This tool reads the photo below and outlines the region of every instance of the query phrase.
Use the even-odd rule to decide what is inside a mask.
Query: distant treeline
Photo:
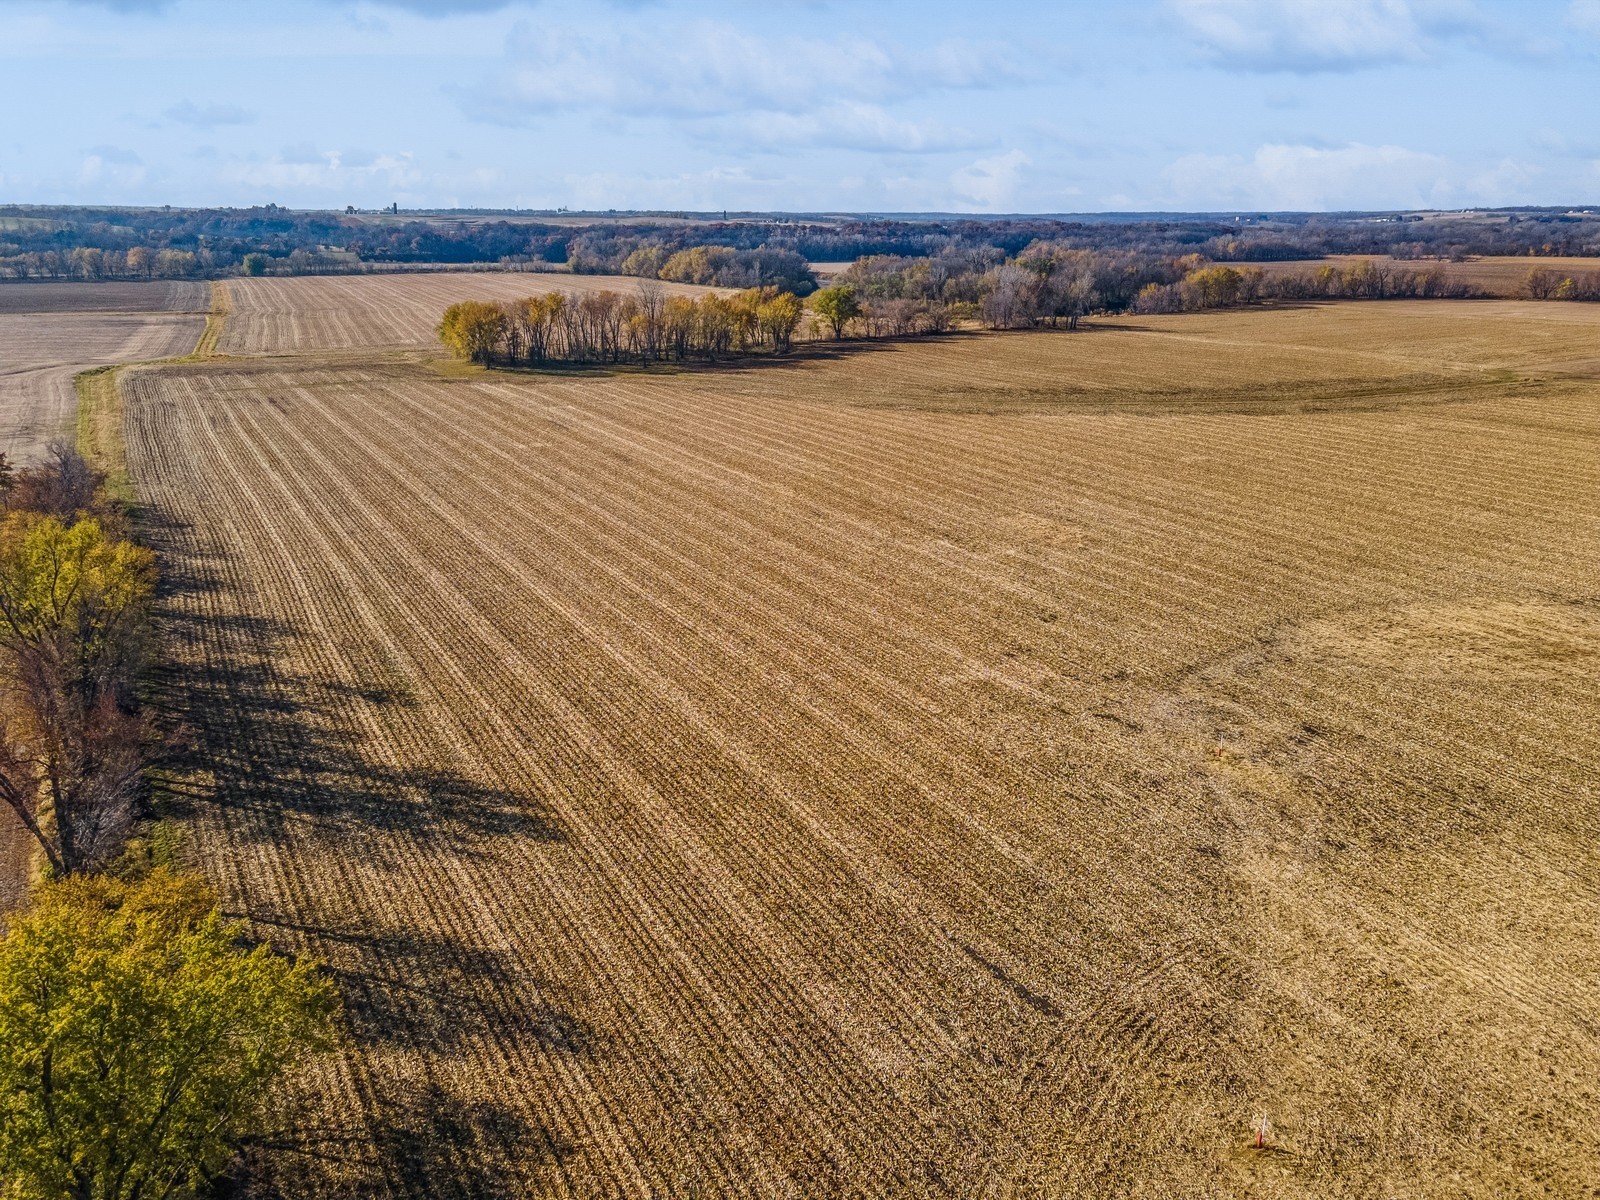
[[[1339,254],[1381,254],[1406,259],[1458,259],[1472,255],[1600,255],[1600,214],[1526,211],[1501,215],[1419,216],[1414,214],[1284,215],[1241,217],[1130,218],[1118,220],[1074,221],[1032,217],[958,219],[929,221],[866,218],[836,222],[743,222],[657,229],[644,224],[586,229],[572,236],[568,252],[577,270],[582,261],[613,271],[639,247],[658,242],[670,250],[715,243],[737,249],[786,249],[811,262],[853,261],[864,256],[936,257],[945,254],[987,250],[1004,257],[1015,256],[1035,241],[1050,241],[1078,249],[1177,257],[1196,253],[1214,261],[1260,262],[1297,260]]]
[[[510,259],[565,263],[571,229],[516,222],[376,220],[368,216],[293,212],[274,206],[244,209],[181,210],[44,208],[0,206],[0,278],[143,278],[152,275],[201,277],[237,273],[251,254],[267,259],[266,273],[334,273],[358,268],[361,263],[495,263]],[[87,257],[74,251],[100,252]]]
[[[581,238],[573,243],[570,265],[576,273],[621,274],[693,284],[734,288],[774,287],[803,296],[814,290],[817,282],[805,258],[793,250],[764,247],[741,249],[724,245],[698,245],[677,249],[662,241],[645,241],[634,246],[623,258],[594,256]]]
[[[1131,252],[1093,252],[1060,242],[1034,241],[1013,258],[989,247],[967,250],[949,250],[932,257],[877,256],[860,259],[833,279],[834,286],[849,289],[860,302],[859,324],[868,336],[896,336],[937,331],[975,319],[992,328],[1019,328],[1043,325],[1074,327],[1089,312],[1126,312],[1146,287],[1179,281],[1185,273],[1178,259]]]
[[[965,255],[1013,258],[1038,241],[1099,253],[1174,258],[1197,255],[1214,262],[1270,262],[1352,253],[1450,261],[1471,255],[1600,256],[1600,213],[1547,210],[1452,214],[1274,214],[1228,217],[1198,215],[1069,220],[1038,217],[929,219],[823,218],[688,221],[651,218],[589,226],[481,215],[408,217],[289,210],[270,205],[243,209],[105,209],[0,206],[0,278],[124,278],[204,276],[237,273],[250,255],[261,256],[263,273],[334,273],[373,264],[567,264],[579,272],[631,273],[678,280],[690,272],[723,286],[778,286],[801,292],[811,286],[804,263],[851,261],[864,257],[944,258]],[[704,260],[672,259],[698,249],[707,252]]]
[[[1179,281],[1146,284],[1137,295],[1133,308],[1142,313],[1183,312],[1276,300],[1448,298],[1461,299],[1480,295],[1467,281],[1453,277],[1440,265],[1421,269],[1398,267],[1379,260],[1360,260],[1346,266],[1324,265],[1295,272],[1267,273],[1259,268],[1193,264]]]

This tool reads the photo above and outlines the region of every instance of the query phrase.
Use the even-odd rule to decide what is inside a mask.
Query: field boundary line
[[[208,359],[215,356],[226,318],[231,311],[231,297],[226,280],[214,280],[211,284],[211,305],[206,317],[205,325],[193,351],[187,356],[175,361],[198,361]]]
[[[75,421],[75,442],[80,453],[106,474],[106,490],[120,503],[131,506],[135,501],[135,494],[127,466],[124,420],[124,402],[118,377],[127,364],[115,364],[89,369],[77,374],[73,381],[77,402]]]

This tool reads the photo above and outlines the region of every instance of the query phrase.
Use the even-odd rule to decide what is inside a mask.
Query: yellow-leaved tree
[[[441,340],[457,357],[487,364],[506,334],[509,326],[509,315],[498,305],[481,301],[464,301],[452,305],[446,310],[437,332]]]
[[[307,962],[293,963],[264,946],[245,948],[239,928],[221,920],[213,893],[199,879],[158,869],[138,883],[82,875],[41,886],[0,943],[0,1194],[15,1200],[177,1200],[203,1191],[229,1165],[241,1138],[259,1128],[273,1083],[301,1056],[328,1043],[338,1002],[334,987]]]
[[[108,536],[97,519],[87,518],[68,523],[52,516],[16,512],[0,526],[0,794],[43,849],[55,873],[66,874],[89,868],[116,851],[131,824],[142,771],[146,733],[133,693],[144,653],[154,575],[153,555],[145,548]]]

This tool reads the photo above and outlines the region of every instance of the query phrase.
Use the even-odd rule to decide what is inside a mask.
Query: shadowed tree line
[[[1346,266],[1324,265],[1293,272],[1266,274],[1259,268],[1193,264],[1180,281],[1147,284],[1135,299],[1134,310],[1143,313],[1167,313],[1231,307],[1269,301],[1423,299],[1465,299],[1481,295],[1468,281],[1453,276],[1442,265],[1415,269],[1367,258]]]
[[[0,458],[0,794],[32,838],[46,867],[21,910],[9,916],[0,946],[0,1194],[20,1200],[169,1200],[209,1193],[234,1167],[242,1140],[263,1122],[276,1081],[305,1054],[327,1045],[339,995],[312,961],[289,962],[222,917],[214,891],[199,877],[170,869],[172,839],[150,830],[146,772],[161,741],[141,699],[151,654],[155,556],[128,536],[128,514],[105,494],[104,476],[62,441],[37,466],[14,472]]]
[[[139,531],[165,565],[156,614],[162,654],[152,670],[152,697],[168,722],[187,731],[182,745],[164,760],[161,785],[174,815],[226,824],[230,853],[270,855],[305,839],[399,872],[411,854],[442,849],[460,857],[492,853],[510,837],[559,844],[568,836],[542,798],[428,763],[399,765],[376,758],[352,711],[375,707],[391,722],[416,708],[416,696],[402,678],[381,672],[357,685],[294,668],[292,645],[309,632],[256,612],[221,615],[205,599],[231,586],[239,573],[191,528],[154,509],[141,513]],[[239,1194],[264,1197],[326,1195],[331,1185],[359,1194],[376,1177],[401,1194],[476,1199],[520,1192],[517,1179],[573,1149],[530,1117],[524,1104],[461,1092],[432,1077],[429,1060],[454,1057],[485,1041],[521,1041],[551,1055],[582,1057],[601,1052],[601,1039],[563,1005],[560,981],[540,977],[516,953],[483,944],[424,909],[370,919],[350,906],[358,897],[313,893],[292,911],[250,898],[238,916],[264,932],[300,941],[321,959],[342,1000],[346,1030],[355,1043],[404,1056],[408,1070],[354,1074],[357,1107],[333,1113],[315,1099],[296,1104],[247,1142]]]

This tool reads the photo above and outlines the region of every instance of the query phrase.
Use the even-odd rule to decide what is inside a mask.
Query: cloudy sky
[[[862,0],[585,0],[0,0],[0,202],[442,206],[1032,212],[1593,204],[1600,196],[1600,0]]]

